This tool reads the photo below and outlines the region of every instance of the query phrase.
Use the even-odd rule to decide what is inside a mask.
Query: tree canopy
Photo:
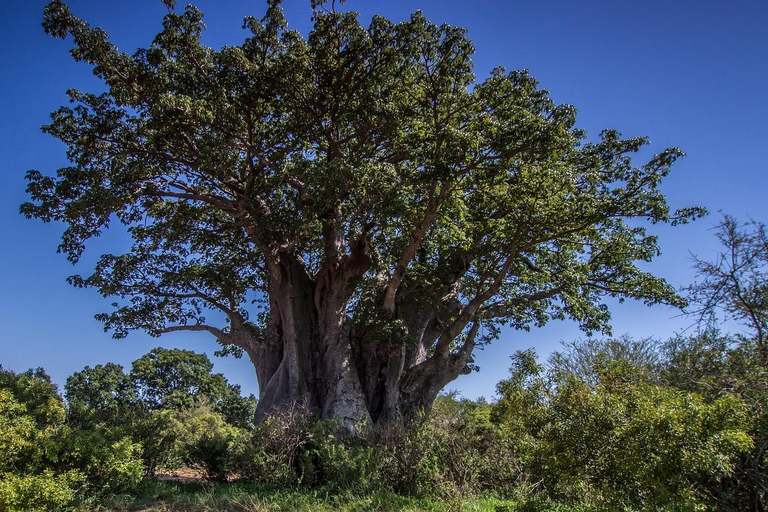
[[[52,175],[28,171],[30,202],[21,206],[24,215],[66,224],[60,248],[75,263],[89,240],[115,221],[124,223],[134,242],[128,253],[103,255],[91,276],[70,279],[116,299],[114,310],[99,316],[118,338],[138,328],[155,335],[182,330],[211,332],[227,349],[250,356],[259,379],[261,417],[297,400],[348,423],[410,415],[430,405],[441,388],[471,367],[473,348],[495,337],[501,324],[524,330],[556,318],[572,318],[586,331],[608,331],[610,317],[604,297],[634,298],[650,303],[684,304],[670,285],[635,265],[652,260],[660,249],[641,221],[683,223],[703,213],[697,207],[672,212],[658,186],[682,151],[665,149],[640,166],[630,158],[649,142],[645,137],[625,138],[609,129],[592,141],[577,127],[574,107],[556,104],[528,72],[496,69],[480,81],[473,72],[473,46],[464,29],[430,23],[419,11],[398,24],[378,15],[365,27],[356,15],[313,1],[313,28],[306,37],[288,27],[278,0],[270,0],[263,18],[246,17],[244,44],[216,49],[202,45],[203,15],[194,5],[177,12],[170,1],[161,31],[148,47],[127,55],[109,41],[106,33],[77,18],[61,0],[46,6],[43,26],[51,36],[73,40],[72,57],[88,64],[107,87],[103,94],[68,90],[72,105],[57,110],[44,130],[67,144],[70,164]],[[210,311],[223,314],[226,323],[214,324]]]
[[[131,415],[143,415],[156,411],[167,410],[182,411],[205,405],[220,413],[233,425],[244,426],[251,424],[256,401],[253,396],[242,397],[239,385],[230,385],[222,374],[212,373],[213,365],[205,354],[199,354],[188,350],[156,348],[133,362],[130,372],[126,373],[121,365],[113,363],[86,368],[68,377],[65,387],[65,395],[68,401],[71,419],[92,421],[96,420],[116,424],[127,421]]]

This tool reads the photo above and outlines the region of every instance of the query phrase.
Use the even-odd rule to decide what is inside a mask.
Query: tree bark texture
[[[471,357],[473,338],[465,341],[464,350],[441,353],[433,350],[442,330],[434,311],[426,307],[399,307],[400,314],[406,317],[407,330],[401,340],[383,340],[376,330],[366,329],[356,332],[352,327],[347,308],[351,292],[350,282],[364,273],[369,264],[364,255],[356,263],[353,251],[333,263],[326,263],[314,277],[309,275],[300,259],[283,257],[269,267],[269,314],[265,332],[261,337],[254,333],[239,337],[238,344],[244,348],[254,364],[259,384],[259,400],[256,416],[257,422],[299,403],[316,412],[321,419],[337,419],[350,429],[366,424],[416,417],[421,412],[429,409],[440,390],[466,370]],[[383,321],[396,321],[388,313],[382,312]]]

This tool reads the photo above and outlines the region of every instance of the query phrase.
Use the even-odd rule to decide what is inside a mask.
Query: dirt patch
[[[201,471],[188,468],[181,468],[176,471],[160,472],[156,475],[157,481],[168,481],[184,483],[201,483],[205,482],[203,474]]]

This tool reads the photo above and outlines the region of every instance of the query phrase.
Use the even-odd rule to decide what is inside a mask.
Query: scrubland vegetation
[[[760,510],[765,499],[768,384],[762,353],[750,338],[724,336],[712,331],[659,343],[628,338],[574,341],[540,366],[532,349],[515,354],[509,377],[498,384],[498,401],[468,400],[451,394],[441,396],[430,414],[411,424],[396,423],[350,431],[333,422],[315,422],[312,412],[300,407],[253,426],[254,397],[244,398],[219,375],[212,375],[207,357],[186,351],[157,349],[135,362],[129,373],[114,363],[85,369],[68,378],[64,401],[42,369],[19,374],[3,370],[0,400],[1,459],[0,507],[4,510],[125,509],[138,506],[163,510],[378,510],[383,509],[438,510],[446,508],[477,510]],[[202,477],[191,484],[166,479],[182,467]]]
[[[761,510],[765,499],[768,385],[762,353],[750,338],[725,336],[710,331],[661,343],[627,338],[573,341],[540,366],[532,350],[516,353],[509,377],[498,384],[499,399],[494,403],[443,394],[423,421],[349,431],[334,422],[316,422],[311,412],[299,407],[254,426],[251,422],[254,398],[244,398],[219,375],[212,375],[207,357],[186,351],[157,349],[135,362],[129,373],[114,363],[85,369],[69,378],[65,387],[66,404],[43,370],[0,373],[0,472],[0,510],[102,509],[211,510],[594,510]],[[195,470],[200,482],[166,481],[178,469]],[[153,379],[161,368],[167,379]]]

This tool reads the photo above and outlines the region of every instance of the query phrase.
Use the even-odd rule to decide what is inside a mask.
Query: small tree
[[[768,339],[768,237],[764,224],[755,221],[741,222],[726,214],[717,226],[716,235],[722,247],[713,262],[694,256],[694,268],[697,273],[697,282],[686,289],[690,297],[692,305],[690,313],[697,316],[701,323],[714,324],[719,315],[744,323],[753,331],[755,342],[762,352],[766,350],[765,346]]]
[[[133,362],[130,373],[126,373],[121,366],[113,363],[85,368],[69,377],[65,386],[70,422],[83,437],[102,437],[117,442],[127,436],[140,446],[147,476],[153,476],[158,467],[173,465],[180,460],[174,447],[180,443],[179,438],[188,437],[186,419],[204,416],[217,425],[223,424],[222,431],[233,432],[252,425],[256,403],[254,396],[242,397],[239,386],[230,385],[223,375],[212,373],[213,366],[207,356],[187,350],[156,348]]]
[[[244,20],[250,34],[243,44],[215,50],[200,44],[204,15],[191,5],[181,14],[170,9],[153,44],[130,55],[118,51],[104,33],[74,16],[62,1],[54,0],[45,9],[44,27],[53,37],[72,37],[74,58],[88,63],[107,88],[101,95],[69,90],[72,106],[59,109],[44,130],[66,143],[71,164],[52,177],[31,170],[27,175],[32,202],[21,206],[27,216],[67,224],[60,248],[77,262],[88,239],[99,234],[113,218],[126,225],[135,243],[126,255],[103,255],[91,277],[74,276],[71,281],[126,300],[99,317],[117,338],[136,328],[157,335],[178,331],[205,331],[229,349],[247,353],[255,367],[260,389],[258,418],[299,402],[348,424],[410,415],[429,407],[444,385],[471,369],[473,348],[493,337],[501,324],[523,329],[556,318],[573,318],[585,330],[608,330],[609,314],[602,297],[633,297],[649,303],[683,304],[669,285],[634,265],[658,255],[657,241],[636,220],[682,223],[700,214],[697,208],[671,213],[657,186],[682,152],[669,148],[636,167],[630,157],[648,142],[645,138],[623,139],[617,131],[605,130],[598,142],[588,142],[583,131],[575,128],[575,108],[554,103],[527,72],[498,69],[479,82],[472,71],[473,45],[462,28],[432,25],[420,12],[398,24],[377,15],[366,28],[355,15],[314,2],[314,27],[306,38],[287,26],[278,0],[270,0],[265,17]],[[224,314],[227,323],[218,326],[205,318],[206,309]]]
[[[608,339],[587,338],[562,343],[563,349],[552,353],[548,360],[551,371],[561,380],[574,375],[591,386],[595,386],[599,382],[601,372],[609,371],[612,366],[623,365],[635,368],[641,371],[649,373],[656,369],[661,362],[660,347],[658,342],[652,338],[645,338],[635,339],[626,334],[618,338]]]

